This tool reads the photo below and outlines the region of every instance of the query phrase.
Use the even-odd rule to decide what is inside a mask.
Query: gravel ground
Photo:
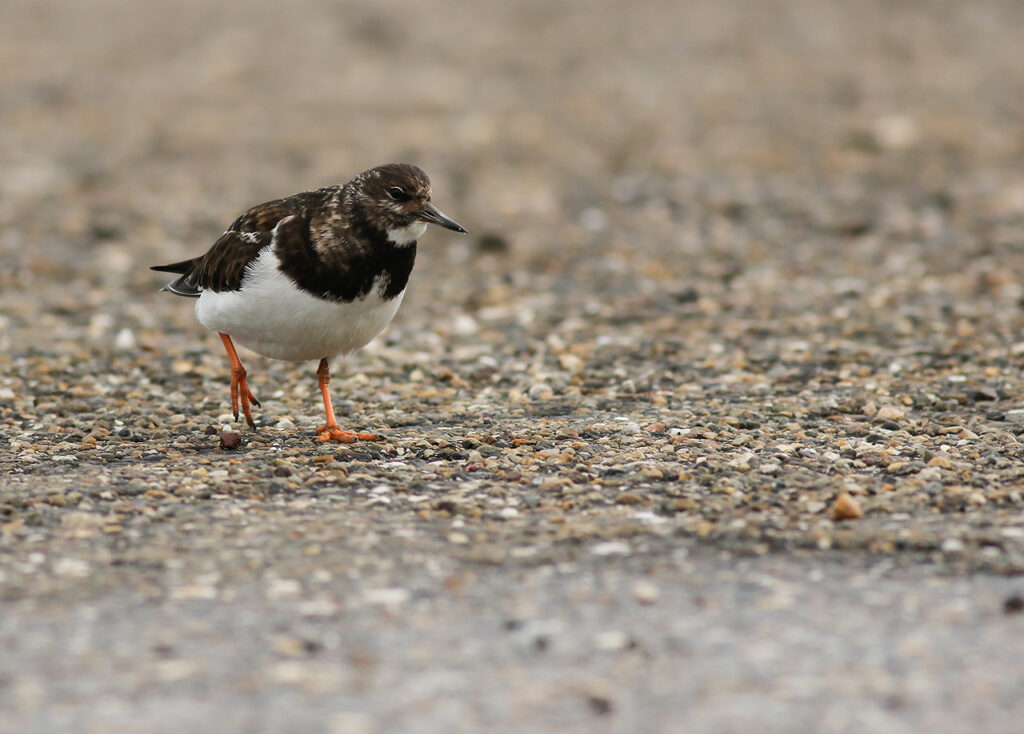
[[[177,3],[174,8],[104,0],[87,5],[26,3],[3,9],[0,38],[0,636],[0,732],[324,732],[635,731],[1012,732],[1024,715],[1024,308],[1024,81],[1019,52],[1020,3],[660,2],[437,2],[427,9],[395,3]],[[227,357],[147,266],[200,253],[245,206],[336,181],[391,159],[419,163],[433,176],[436,203],[471,230],[469,239],[434,231],[425,238],[404,308],[385,336],[335,370],[334,393],[343,427],[384,432],[386,443],[324,446],[311,441],[322,418],[313,365],[279,364],[242,352],[260,400],[255,434],[230,419]],[[222,449],[222,433],[238,431],[241,446]]]

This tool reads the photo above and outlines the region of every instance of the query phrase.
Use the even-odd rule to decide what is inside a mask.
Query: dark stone
[[[695,302],[699,299],[699,293],[695,287],[687,287],[673,294],[673,299],[680,304],[687,304]]]
[[[595,714],[603,716],[611,714],[614,708],[612,700],[607,696],[594,693],[587,695],[587,702],[591,709]]]
[[[233,450],[238,448],[242,442],[242,435],[236,432],[225,431],[220,433],[220,448],[226,450]]]
[[[485,233],[479,237],[476,244],[479,252],[486,253],[502,253],[507,252],[510,248],[508,240],[501,235],[494,233]]]
[[[1003,612],[1008,615],[1013,614],[1019,614],[1024,612],[1024,594],[1020,593],[1015,593],[1005,598],[1003,605]]]
[[[982,387],[974,389],[968,391],[967,396],[970,399],[977,402],[984,401],[997,401],[999,398],[999,394],[994,388],[988,387]]]

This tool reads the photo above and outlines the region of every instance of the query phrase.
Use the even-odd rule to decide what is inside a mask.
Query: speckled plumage
[[[281,270],[300,288],[318,297],[345,302],[365,296],[377,278],[384,276],[388,282],[387,296],[393,297],[404,290],[415,259],[416,242],[392,243],[387,233],[420,221],[413,212],[417,203],[430,203],[430,182],[423,170],[407,164],[391,164],[366,171],[345,185],[328,187],[260,204],[240,216],[203,256],[154,269],[182,274],[167,288],[178,295],[197,296],[205,289],[216,292],[240,290],[246,268],[271,241],[275,229],[286,217],[296,218],[278,230],[274,245],[281,261]],[[398,186],[410,197],[407,201],[391,201],[386,191]]]

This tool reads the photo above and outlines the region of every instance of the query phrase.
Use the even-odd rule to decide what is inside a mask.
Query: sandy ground
[[[89,4],[21,3],[0,10],[0,732],[27,732],[727,732],[1012,732],[1024,716],[1024,450],[1024,247],[1024,81],[1019,50],[1024,8],[1017,3],[664,2],[180,3],[173,7],[103,0]],[[403,310],[380,340],[336,369],[335,396],[346,426],[386,433],[383,444],[322,447],[311,440],[321,417],[312,365],[285,365],[242,352],[262,405],[254,434],[229,416],[226,361],[217,339],[194,322],[190,303],[158,292],[163,280],[146,268],[201,252],[242,209],[267,199],[336,182],[383,161],[414,161],[432,175],[436,203],[471,230],[469,238],[435,230],[424,238]],[[243,434],[237,450],[220,448],[222,430]]]

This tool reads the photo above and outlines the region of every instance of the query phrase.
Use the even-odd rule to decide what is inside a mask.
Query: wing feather
[[[204,289],[220,292],[240,289],[246,268],[259,254],[262,249],[270,245],[274,228],[285,218],[293,215],[302,221],[290,225],[295,228],[308,226],[307,212],[322,201],[326,190],[318,190],[260,204],[243,213],[214,243],[205,255],[176,263],[151,267],[154,270],[181,274],[179,278],[165,286],[164,290],[181,296],[198,297]]]

